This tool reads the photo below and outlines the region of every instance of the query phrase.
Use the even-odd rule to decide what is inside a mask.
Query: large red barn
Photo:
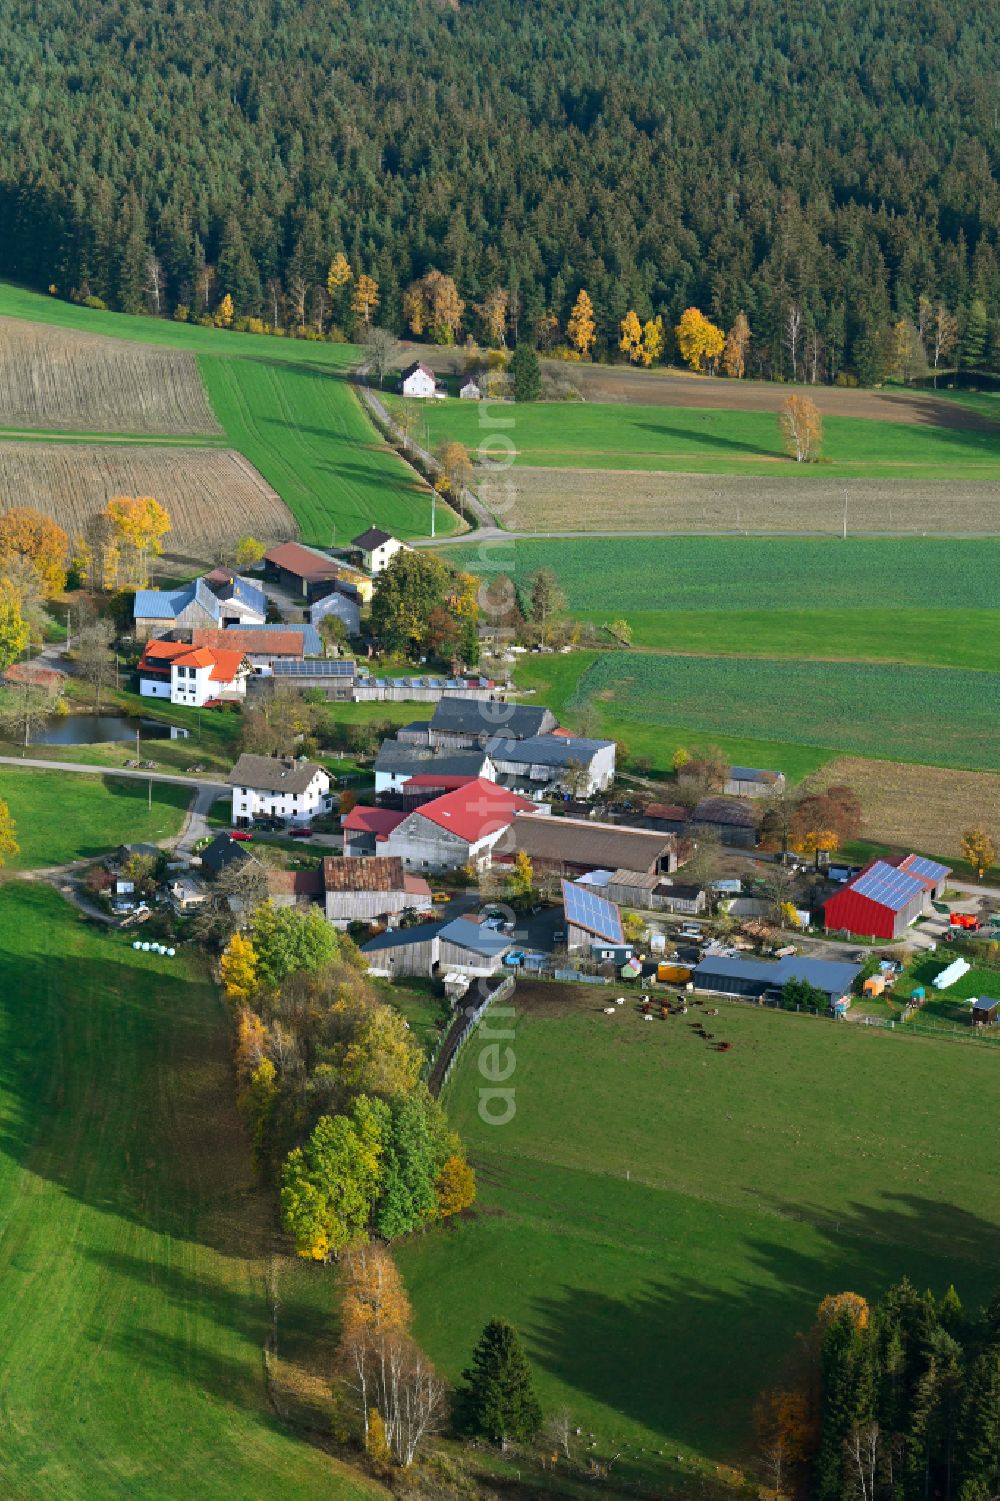
[[[879,860],[873,861],[846,886],[827,901],[824,907],[824,922],[827,930],[846,931],[857,936],[896,939],[925,911],[928,901],[943,888],[949,869],[923,857],[910,855],[897,864]]]

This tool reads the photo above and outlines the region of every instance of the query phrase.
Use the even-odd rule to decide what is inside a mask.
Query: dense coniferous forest
[[[546,309],[564,323],[581,285],[595,302],[598,354],[617,350],[618,323],[630,306],[671,326],[692,303],[727,327],[744,307],[754,332],[748,374],[788,375],[788,308],[794,305],[821,342],[824,378],[851,367],[865,380],[879,377],[885,330],[901,318],[917,320],[919,296],[956,317],[965,364],[1000,366],[1000,8],[996,0],[831,0],[825,7],[773,0],[521,0],[119,0],[10,0],[0,22],[0,274],[133,311],[206,313],[230,293],[236,315],[351,327],[350,303],[326,295],[328,265],[337,251],[379,282],[378,321],[402,330],[402,292],[432,266],[452,276],[466,305],[461,332],[483,333],[474,306],[497,287],[511,294],[511,336],[534,330]]]

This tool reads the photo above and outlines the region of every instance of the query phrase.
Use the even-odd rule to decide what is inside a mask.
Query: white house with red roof
[[[399,857],[408,870],[431,871],[457,870],[468,863],[481,871],[489,867],[492,849],[518,813],[537,811],[535,804],[484,778],[478,778],[421,806],[405,816],[389,834],[382,847],[385,854]]]
[[[239,700],[245,698],[247,678],[252,674],[252,666],[243,651],[196,647],[183,643],[149,639],[137,668],[140,696],[165,699],[174,704],[198,707],[213,699]]]

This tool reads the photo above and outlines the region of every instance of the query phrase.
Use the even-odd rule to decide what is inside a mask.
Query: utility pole
[[[848,497],[848,490],[845,488],[844,495],[843,520],[842,535],[842,539],[846,541],[847,535],[847,519]]]
[[[433,539],[436,534],[435,530],[436,524],[436,489],[432,484],[431,491],[431,538]]]
[[[153,780],[150,776],[148,783],[148,811],[151,812],[152,800],[152,792]]]
[[[137,724],[136,735],[136,760],[140,760],[140,725]]]

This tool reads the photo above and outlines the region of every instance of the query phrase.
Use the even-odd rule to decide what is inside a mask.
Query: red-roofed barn
[[[400,856],[407,869],[430,871],[457,869],[468,863],[482,870],[489,866],[493,847],[518,812],[537,812],[537,805],[483,778],[479,778],[423,805],[407,815],[390,834],[384,847],[387,854]]]

